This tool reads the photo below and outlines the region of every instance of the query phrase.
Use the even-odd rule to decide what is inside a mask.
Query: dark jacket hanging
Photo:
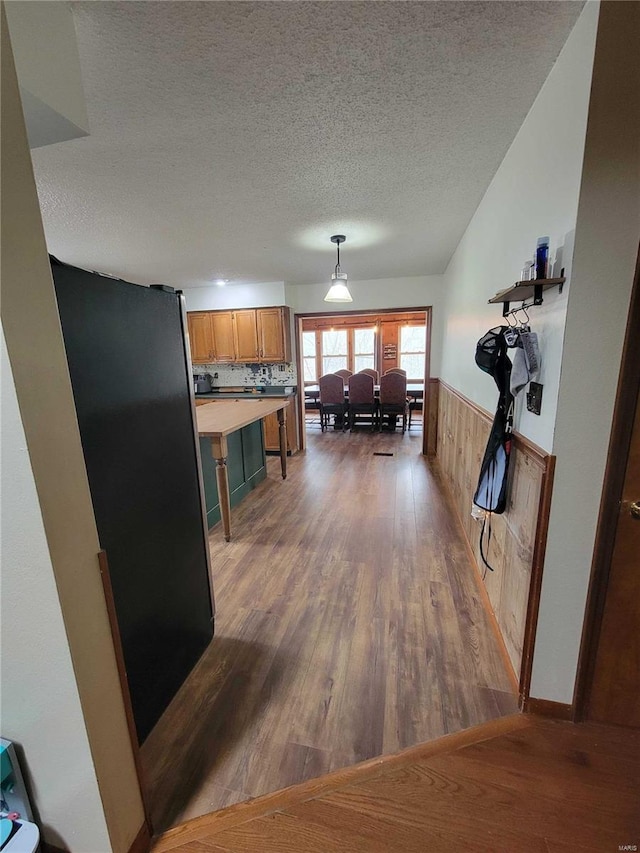
[[[506,327],[499,326],[491,329],[478,341],[475,359],[479,367],[493,377],[498,388],[499,394],[496,412],[482,462],[478,484],[473,500],[474,505],[493,513],[503,513],[506,507],[508,471],[512,442],[514,396],[510,393],[510,377],[512,364],[507,354],[507,344],[504,334]]]

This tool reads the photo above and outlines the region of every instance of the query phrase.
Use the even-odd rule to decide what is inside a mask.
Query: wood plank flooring
[[[636,778],[640,759],[640,732],[591,724],[580,725],[519,714],[406,751],[402,755],[350,770],[184,824],[154,842],[153,853],[352,853],[446,853],[463,850],[478,853],[559,853],[575,849],[589,853],[637,849],[640,844],[640,794]]]
[[[290,458],[287,481],[280,479],[278,459],[268,459],[269,478],[233,511],[233,541],[225,542],[217,525],[209,534],[217,607],[215,639],[142,748],[142,758],[155,832],[186,820],[378,756],[388,754],[515,711],[516,685],[483,600],[476,574],[435,464],[421,456],[421,432],[372,434],[366,429],[351,433],[310,433],[307,452]]]

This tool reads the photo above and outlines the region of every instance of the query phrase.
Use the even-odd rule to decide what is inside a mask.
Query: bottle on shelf
[[[520,281],[528,281],[535,278],[535,265],[532,260],[527,260],[522,268],[521,272]]]
[[[538,237],[535,258],[535,279],[544,279],[548,277],[549,245],[549,237]]]

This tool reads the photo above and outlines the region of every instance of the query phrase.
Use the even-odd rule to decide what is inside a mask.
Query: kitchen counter
[[[277,413],[280,430],[280,447],[282,478],[286,479],[286,435],[284,412],[290,400],[273,395],[270,400],[256,395],[248,399],[217,399],[196,408],[196,423],[200,439],[203,476],[207,501],[207,518],[210,523],[210,503],[212,472],[212,460],[216,461],[215,474],[219,512],[222,518],[225,538],[229,541],[231,534],[231,522],[230,511],[232,502],[236,503],[243,497],[234,485],[239,476],[242,481],[239,485],[249,490],[257,480],[254,476],[248,483],[245,445],[249,448],[249,454],[255,458],[258,446],[262,463],[259,473],[260,480],[266,476],[261,420],[272,413]]]
[[[245,390],[240,391],[226,388],[218,388],[206,393],[195,394],[196,402],[207,399],[218,400],[222,399],[231,400],[249,400],[262,399],[266,397],[271,398],[288,398],[294,396],[297,388],[289,386],[267,386],[262,390],[257,390],[253,387],[249,387]]]
[[[198,407],[196,411],[197,430],[199,435],[215,438],[226,436],[239,429],[274,412],[281,410],[289,404],[287,399],[275,397],[275,399],[253,398],[249,400],[226,399],[217,401],[210,405]]]

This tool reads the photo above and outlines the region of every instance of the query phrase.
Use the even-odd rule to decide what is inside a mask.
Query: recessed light
[[[229,281],[228,280],[224,279],[217,279],[215,283],[216,285],[221,287],[226,285],[225,284]]]

